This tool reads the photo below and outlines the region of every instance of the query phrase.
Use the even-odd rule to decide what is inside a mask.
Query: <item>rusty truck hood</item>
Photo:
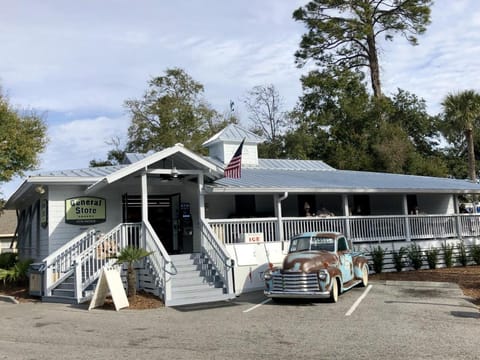
[[[325,251],[306,251],[302,252],[296,252],[288,254],[285,258],[283,262],[283,271],[289,272],[291,271],[308,273],[329,267],[330,265],[334,265],[338,263],[338,258],[335,254]]]

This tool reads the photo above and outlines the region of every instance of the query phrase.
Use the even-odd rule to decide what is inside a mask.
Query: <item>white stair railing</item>
[[[45,269],[44,282],[45,295],[49,297],[53,288],[67,276],[70,274],[78,256],[92,247],[96,240],[96,232],[94,229],[90,229],[76,237],[55,251],[43,260],[44,268]]]
[[[148,261],[154,276],[156,277],[157,286],[161,289],[161,296],[166,306],[168,306],[168,302],[172,299],[171,276],[177,274],[177,270],[166,250],[155,232],[149,222],[143,222],[142,231],[142,238],[145,242],[142,247],[152,254],[148,257]]]
[[[105,234],[97,234],[97,239],[93,245],[86,251],[77,256],[75,264],[75,296],[78,301],[83,297],[83,293],[86,288],[97,279],[100,274],[101,269],[106,266],[110,266],[115,263],[117,254],[124,248],[128,246],[138,246],[140,243],[140,237],[141,223],[121,223]]]
[[[232,294],[235,292],[233,278],[233,271],[232,269],[234,265],[233,260],[229,256],[227,251],[223,244],[218,241],[216,236],[210,225],[203,220],[201,220],[201,242],[202,250],[219,273],[220,276],[227,290],[228,294]]]

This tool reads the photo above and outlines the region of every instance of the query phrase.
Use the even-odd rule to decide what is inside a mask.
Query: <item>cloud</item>
[[[108,151],[112,149],[112,145],[107,144],[111,139],[118,136],[125,144],[128,126],[130,122],[127,117],[110,118],[106,117],[98,117],[90,119],[82,119],[74,120],[69,122],[50,125],[48,132],[48,137],[52,140],[47,147],[46,151],[41,157],[41,168],[50,170],[65,169],[80,168],[85,168],[89,166],[89,161],[95,159],[97,160],[106,159]]]

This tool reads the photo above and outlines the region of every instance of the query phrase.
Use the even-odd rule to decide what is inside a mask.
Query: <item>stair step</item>
[[[200,284],[188,284],[176,285],[172,286],[172,293],[189,292],[205,292],[218,289],[222,287],[220,286],[215,286],[215,284],[202,283]]]
[[[77,300],[72,297],[64,296],[53,295],[51,296],[44,296],[41,298],[42,302],[51,303],[73,304],[77,304]]]
[[[61,289],[55,288],[57,289],[52,290],[52,296],[68,297],[73,299],[75,294],[75,290],[73,289]]]
[[[188,297],[178,298],[174,298],[167,302],[167,306],[178,306],[196,304],[210,303],[213,302],[227,301],[235,298],[235,295],[229,294],[217,294],[209,296],[199,296],[193,295]]]

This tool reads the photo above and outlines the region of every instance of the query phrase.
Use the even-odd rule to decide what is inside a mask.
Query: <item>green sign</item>
[[[77,197],[73,198],[65,199],[65,222],[69,224],[80,225],[87,225],[100,223],[106,221],[106,203],[105,199],[97,197]]]

